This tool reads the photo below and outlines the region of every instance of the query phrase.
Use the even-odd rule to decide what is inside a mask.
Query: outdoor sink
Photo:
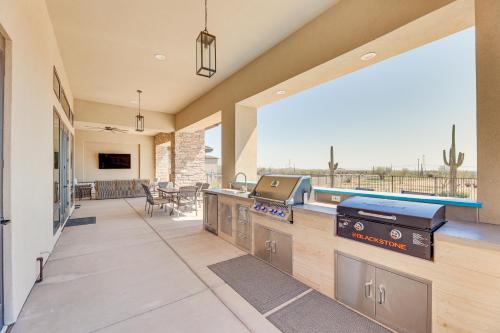
[[[238,189],[234,189],[224,188],[222,190],[226,192],[230,192],[236,194],[243,194],[247,193],[248,194],[249,192],[242,190]]]

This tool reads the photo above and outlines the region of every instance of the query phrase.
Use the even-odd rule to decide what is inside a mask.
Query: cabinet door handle
[[[271,246],[269,245],[271,245],[271,241],[270,240],[266,240],[268,241],[265,241],[265,250],[266,250],[270,251],[271,250]]]
[[[385,293],[385,289],[381,284],[378,288],[379,292],[379,298],[378,303],[381,304],[385,303],[386,297]]]
[[[364,294],[365,298],[371,298],[371,287],[373,283],[373,282],[371,279],[370,281],[365,283],[364,288]]]
[[[271,244],[271,249],[272,253],[276,253],[276,241],[272,241]]]

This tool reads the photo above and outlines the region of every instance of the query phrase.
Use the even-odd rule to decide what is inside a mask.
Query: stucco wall
[[[119,179],[154,179],[154,145],[152,136],[104,132],[76,130],[75,141],[75,173],[78,181],[110,180]],[[98,153],[118,153],[131,154],[131,169],[98,169]]]
[[[70,104],[72,105],[72,96],[46,6],[44,1],[20,0],[1,0],[0,5],[0,29],[8,40],[7,61],[5,128],[4,142],[5,154],[4,215],[13,222],[4,228],[4,270],[5,322],[10,323],[15,320],[38,275],[38,265],[35,258],[42,256],[46,259],[60,234],[53,235],[52,225],[53,209],[52,178],[53,160],[52,135],[53,105],[61,113],[61,107],[52,89],[52,80],[53,66],[56,67]],[[62,116],[63,121],[68,124],[66,117]]]
[[[500,135],[500,14],[500,0],[476,0],[476,60],[477,136],[478,194],[478,199],[483,202],[484,208],[480,210],[479,216],[481,221],[500,224],[500,152],[498,148],[498,142]]]

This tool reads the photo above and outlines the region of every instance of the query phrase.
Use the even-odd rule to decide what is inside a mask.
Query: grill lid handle
[[[358,214],[362,216],[366,216],[371,217],[384,219],[389,220],[396,221],[397,217],[393,215],[386,215],[378,214],[367,212],[361,210],[357,212],[359,213]]]

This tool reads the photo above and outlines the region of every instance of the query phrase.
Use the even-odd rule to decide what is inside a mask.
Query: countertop
[[[249,196],[250,192],[234,192],[230,190],[226,189],[205,189],[207,190],[203,190],[203,192],[215,194],[220,195],[231,196],[239,199],[252,200]]]
[[[457,221],[448,221],[447,223],[435,232],[434,236],[435,240],[449,241],[459,243],[470,246],[487,248],[500,251],[500,225],[496,225],[484,223],[463,222]]]
[[[370,191],[333,188],[314,187],[314,191],[318,193],[325,193],[337,195],[343,195],[358,196],[405,201],[439,204],[446,205],[463,207],[482,208],[482,204],[483,203],[467,199],[443,197],[423,195],[405,194]]]
[[[333,216],[336,216],[337,212],[336,205],[329,204],[316,202],[312,202],[314,203],[309,203],[297,205],[296,205],[291,208],[295,211],[300,211],[317,214]]]
[[[434,233],[435,240],[448,241],[458,243],[469,246],[485,248],[500,251],[500,225],[489,224],[485,223],[465,222],[450,220],[443,226]],[[293,206],[293,210],[316,214],[336,216],[336,205],[316,202]],[[249,196],[249,192],[235,192],[225,189],[208,189],[203,191],[205,192],[220,195],[230,196],[239,199],[252,200]]]

